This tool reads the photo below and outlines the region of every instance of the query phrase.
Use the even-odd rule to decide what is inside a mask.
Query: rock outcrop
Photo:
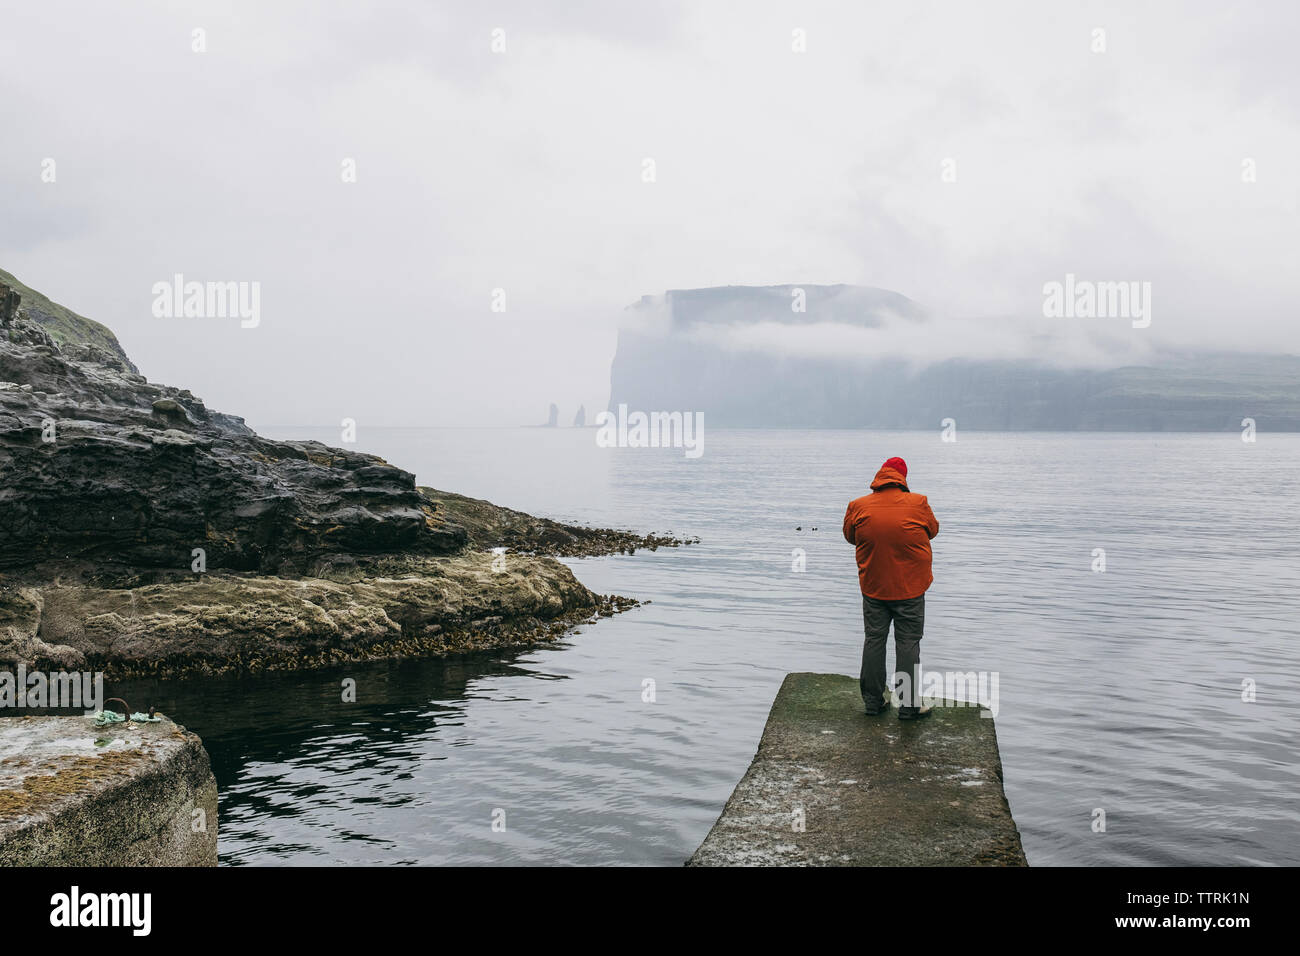
[[[472,499],[417,488],[413,475],[377,457],[311,442],[273,441],[257,435],[238,417],[212,410],[187,390],[150,383],[98,333],[78,339],[76,326],[64,326],[61,342],[28,310],[26,288],[0,278],[0,661],[100,666],[112,673],[167,670],[212,672],[239,666],[299,666],[380,654],[427,653],[516,642],[553,633],[550,624],[625,605],[591,594],[551,555],[605,553],[676,541],[597,529],[571,529]],[[479,548],[516,549],[505,566]],[[475,541],[454,515],[460,507],[475,529]]]
[[[325,556],[399,551],[430,555],[454,553],[467,543],[464,531],[446,520],[416,489],[413,475],[372,456],[328,447],[314,442],[277,442],[258,437],[240,418],[213,411],[187,390],[153,384],[112,356],[62,348],[38,325],[12,312],[0,332],[0,438],[0,571],[47,566],[74,567],[95,580],[114,580],[129,570],[143,573],[189,572],[199,548],[209,568],[270,574],[304,573]],[[14,293],[0,284],[0,297]]]
[[[650,550],[698,543],[698,539],[565,524],[499,506],[487,501],[422,487],[421,491],[438,509],[465,530],[472,546],[480,548],[501,548],[520,553],[578,557],[619,553],[631,554],[640,549]]]

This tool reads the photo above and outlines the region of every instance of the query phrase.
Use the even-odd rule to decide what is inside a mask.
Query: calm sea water
[[[1300,864],[1298,604],[1300,567],[1296,546],[1300,436],[1261,434],[1254,445],[1225,435],[961,434],[949,444],[936,433],[709,430],[703,458],[687,460],[679,449],[598,449],[591,429],[363,429],[356,445],[416,473],[420,482],[564,520],[700,536],[691,548],[569,562],[588,587],[653,601],[548,647],[450,660],[368,664],[324,672],[221,681],[117,684],[132,704],[147,697],[204,738],[220,787],[220,854],[224,864],[680,864],[699,844],[749,763],[782,676],[796,670],[856,673],[862,637],[853,553],[839,533],[843,512],[885,457],[901,455],[941,521],[922,652],[925,669],[999,672],[999,738],[1009,801],[1031,864]],[[339,443],[337,430],[281,429],[267,433]],[[343,679],[357,680],[358,703],[340,702]],[[1106,810],[1106,833],[1092,832],[1094,809]],[[806,571],[791,571],[795,548],[806,551]],[[1092,571],[1097,548],[1105,549],[1106,572]],[[655,701],[642,701],[646,680],[654,681]],[[1245,681],[1254,682],[1256,700],[1242,700]]]

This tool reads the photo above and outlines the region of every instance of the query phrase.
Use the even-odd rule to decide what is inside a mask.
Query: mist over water
[[[1251,445],[1237,435],[961,433],[953,444],[930,432],[708,430],[706,455],[691,461],[678,449],[597,448],[594,429],[361,429],[357,446],[416,473],[419,482],[559,519],[700,536],[699,546],[568,562],[591,589],[653,601],[552,645],[448,660],[380,662],[309,673],[199,682],[118,682],[106,690],[140,708],[152,702],[205,739],[221,791],[220,852],[224,864],[392,863],[582,863],[679,864],[697,847],[753,756],[773,696],[789,670],[857,673],[862,625],[852,549],[840,536],[842,513],[886,457],[900,454],[941,522],[921,657],[926,670],[997,671],[1001,675],[997,729],[1008,797],[1031,864],[1300,864],[1295,728],[1300,725],[1300,679],[1293,665],[1300,567],[1294,559],[1300,436],[1263,434]],[[263,429],[271,437],[340,442],[337,429]],[[341,681],[356,679],[358,703],[341,704]],[[1106,810],[1107,832],[1091,832],[1094,809]],[[795,548],[806,551],[806,572],[791,571]],[[1106,550],[1106,573],[1091,570],[1097,548]],[[1257,701],[1241,700],[1247,678],[1257,685]],[[646,679],[655,681],[656,701],[641,700]],[[505,811],[506,832],[491,829],[497,809]]]

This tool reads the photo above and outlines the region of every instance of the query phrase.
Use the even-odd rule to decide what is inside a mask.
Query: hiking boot
[[[873,710],[864,708],[864,712],[866,716],[876,716],[890,712],[892,700],[888,692],[883,695],[879,708]]]
[[[900,707],[898,716],[900,720],[909,720],[918,719],[930,716],[933,710],[932,706],[927,705],[919,707]]]

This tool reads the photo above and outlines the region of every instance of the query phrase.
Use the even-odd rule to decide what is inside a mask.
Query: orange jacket
[[[880,600],[902,600],[916,597],[924,593],[933,581],[931,539],[938,533],[939,525],[925,496],[909,492],[904,476],[893,468],[881,467],[871,485],[872,493],[854,500],[848,505],[843,526],[844,539],[855,545],[861,594]]]

